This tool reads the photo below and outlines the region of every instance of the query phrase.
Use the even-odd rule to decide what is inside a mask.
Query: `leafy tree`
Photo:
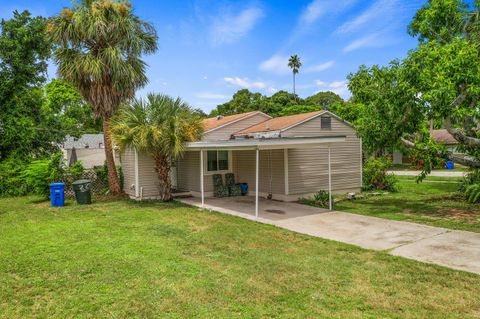
[[[322,110],[321,106],[315,105],[307,104],[305,105],[294,105],[283,108],[278,114],[278,116],[285,116],[299,114],[313,112]]]
[[[54,79],[45,86],[45,96],[44,109],[50,116],[50,121],[67,134],[77,136],[88,133],[99,133],[102,129],[101,121],[93,116],[91,106],[86,103],[78,91],[72,85],[65,81],[60,79]]]
[[[50,55],[50,44],[44,35],[46,20],[41,17],[32,17],[28,11],[21,12],[13,11],[13,19],[0,21],[0,120],[0,161],[12,156],[23,158],[36,157],[46,155],[55,148],[55,143],[63,139],[63,135],[49,127],[45,120],[46,115],[42,109],[43,93],[42,86],[45,80],[47,61]]]
[[[260,105],[262,105],[265,98],[262,94],[258,93],[252,93],[247,89],[243,89],[238,91],[233,95],[232,100],[223,104],[217,106],[217,108],[211,112],[210,116],[223,115],[230,115],[248,112],[258,110],[260,109]]]
[[[480,167],[480,110],[478,102],[480,98],[480,38],[478,2],[474,2],[472,7],[460,0],[431,0],[418,11],[409,27],[409,33],[419,38],[419,46],[408,54],[407,58],[402,61],[396,61],[387,67],[360,68],[358,72],[350,76],[349,87],[353,94],[352,101],[363,104],[365,108],[365,117],[360,122],[359,128],[365,143],[369,144],[372,149],[400,143],[422,153],[427,161],[433,161],[437,157],[445,157],[456,162],[473,167]],[[432,120],[440,123],[454,136],[468,156],[464,157],[449,153],[432,141],[428,132],[428,123]],[[426,174],[430,165],[426,165]]]
[[[300,73],[299,72],[299,70],[302,65],[302,64],[299,57],[296,54],[291,56],[288,62],[288,66],[292,69],[293,79],[293,94],[296,94],[295,80],[296,74]]]
[[[54,54],[55,60],[58,65],[58,72],[61,77],[75,86],[87,102],[92,106],[94,114],[102,120],[110,190],[114,194],[119,194],[121,190],[114,162],[109,122],[110,118],[115,114],[121,103],[133,97],[137,89],[143,87],[148,81],[145,73],[146,63],[139,58],[144,54],[153,53],[157,48],[157,36],[153,26],[143,21],[135,15],[129,2],[125,1],[101,0],[84,0],[75,4],[74,9],[63,9],[59,15],[52,18],[48,26],[48,32],[56,47]]]
[[[199,115],[187,104],[178,98],[174,99],[168,96],[163,95],[149,94],[146,100],[136,100],[122,108],[112,122],[112,134],[114,139],[122,149],[133,147],[139,151],[152,155],[155,161],[155,167],[160,183],[160,195],[162,200],[166,201],[171,200],[170,161],[181,156],[185,149],[185,142],[198,140],[201,135],[203,128]]]
[[[330,106],[334,104],[338,104],[344,102],[344,100],[337,94],[333,92],[329,91],[324,91],[326,92],[319,92],[305,99],[305,104],[317,105],[321,107],[323,109],[329,109]]]

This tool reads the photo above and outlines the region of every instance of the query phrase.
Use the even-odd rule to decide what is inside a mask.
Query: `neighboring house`
[[[177,189],[189,192],[193,195],[204,198],[213,195],[212,174],[234,173],[236,183],[249,183],[249,193],[265,197],[269,195],[275,200],[294,201],[301,197],[312,195],[320,190],[331,190],[336,193],[343,192],[359,191],[362,183],[362,162],[361,141],[352,127],[330,112],[324,111],[274,118],[258,111],[229,116],[204,119],[205,132],[202,139],[197,142],[187,143],[183,157],[177,161],[172,169],[173,184]],[[157,198],[158,194],[158,181],[153,159],[149,156],[128,148],[122,156],[122,167],[124,175],[124,190],[133,199]]]
[[[64,142],[61,146],[67,164],[70,164],[72,160],[72,154],[76,153],[76,160],[81,161],[83,166],[86,168],[91,168],[95,166],[102,166],[106,160],[104,146],[104,138],[103,134],[84,134],[78,138],[70,136],[67,136]]]
[[[457,151],[457,147],[459,143],[446,129],[439,129],[437,130],[432,130],[431,133],[433,140],[438,143],[443,144],[447,147],[448,151],[449,151],[455,154],[462,154]],[[399,164],[410,163],[411,159],[400,151],[399,150],[395,150],[392,155],[393,164]]]

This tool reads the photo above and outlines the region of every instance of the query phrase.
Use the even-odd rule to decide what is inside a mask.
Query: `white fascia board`
[[[347,138],[344,136],[331,136],[329,137],[321,137],[289,138],[267,139],[254,139],[234,140],[211,142],[195,142],[187,143],[186,146],[187,150],[191,151],[200,150],[213,150],[217,149],[228,150],[250,150],[255,149],[266,150],[273,149],[306,148],[316,145],[344,142]]]

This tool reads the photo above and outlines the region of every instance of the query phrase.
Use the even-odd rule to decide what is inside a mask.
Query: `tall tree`
[[[0,35],[0,161],[12,156],[17,156],[23,159],[46,155],[55,147],[55,143],[62,140],[63,136],[46,124],[45,119],[46,114],[42,111],[43,91],[42,87],[46,79],[47,61],[51,53],[49,40],[45,37],[45,31],[46,19],[41,17],[32,17],[28,11],[20,12],[14,10],[12,19],[1,21],[0,26],[1,30]]]
[[[203,126],[199,113],[179,98],[174,99],[168,96],[151,94],[144,100],[136,100],[122,108],[112,121],[112,134],[114,139],[122,149],[133,147],[138,151],[150,154],[155,159],[155,169],[158,175],[161,199],[165,201],[171,200],[170,161],[176,159],[182,155],[185,150],[185,142],[198,140],[201,136]]]
[[[365,114],[369,114],[370,118],[365,118],[365,123],[389,129],[389,134],[374,134],[375,129],[370,129],[372,146],[390,145],[401,142],[408,147],[425,154],[425,159],[432,160],[436,156],[444,156],[459,163],[474,167],[480,167],[480,26],[478,2],[474,1],[472,6],[460,0],[430,0],[418,11],[409,27],[409,33],[419,38],[419,46],[414,50],[410,51],[406,59],[392,63],[389,67],[360,68],[358,72],[350,76],[349,87],[353,95],[351,100],[364,104],[366,108]],[[428,123],[431,119],[442,124],[451,133],[467,156],[458,156],[438,147],[431,139],[428,133]]]
[[[302,65],[302,64],[299,57],[296,54],[291,56],[288,62],[288,66],[292,69],[293,79],[293,94],[296,94],[296,84],[295,82],[296,78],[296,74],[300,73],[299,72],[299,70]]]
[[[84,0],[74,4],[73,9],[64,9],[59,15],[52,18],[48,26],[48,32],[51,38],[57,46],[54,53],[55,60],[58,65],[58,72],[61,77],[75,86],[87,102],[92,106],[94,114],[102,119],[103,132],[110,190],[113,194],[119,194],[121,190],[115,167],[110,132],[109,120],[115,114],[121,103],[134,97],[135,91],[145,85],[148,81],[145,70],[147,65],[141,59],[141,55],[152,53],[157,50],[157,35],[153,26],[143,21],[133,13],[133,9],[128,1],[99,0]]]

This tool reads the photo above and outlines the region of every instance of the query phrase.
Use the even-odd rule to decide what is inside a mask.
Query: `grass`
[[[469,204],[462,198],[462,195],[457,193],[458,187],[458,183],[461,178],[453,178],[429,177],[424,181],[416,184],[415,177],[405,176],[398,176],[399,182],[399,192],[378,196],[367,196],[366,198],[353,201],[343,201],[336,203],[335,209],[348,212],[390,219],[407,221],[454,229],[464,230],[476,232],[480,232],[480,209],[479,205]]]
[[[405,259],[340,243],[297,234],[270,226],[174,203],[137,203],[129,201],[102,202],[87,206],[70,205],[56,209],[28,197],[13,199],[0,199],[0,318],[126,317],[207,318],[472,318],[480,316],[480,276]]]
[[[395,171],[419,171],[422,169],[417,168],[413,165],[408,163],[404,164],[392,164],[390,170]],[[454,164],[454,169],[450,170],[445,168],[434,168],[433,171],[436,172],[462,172],[466,171],[469,167],[459,164]]]

